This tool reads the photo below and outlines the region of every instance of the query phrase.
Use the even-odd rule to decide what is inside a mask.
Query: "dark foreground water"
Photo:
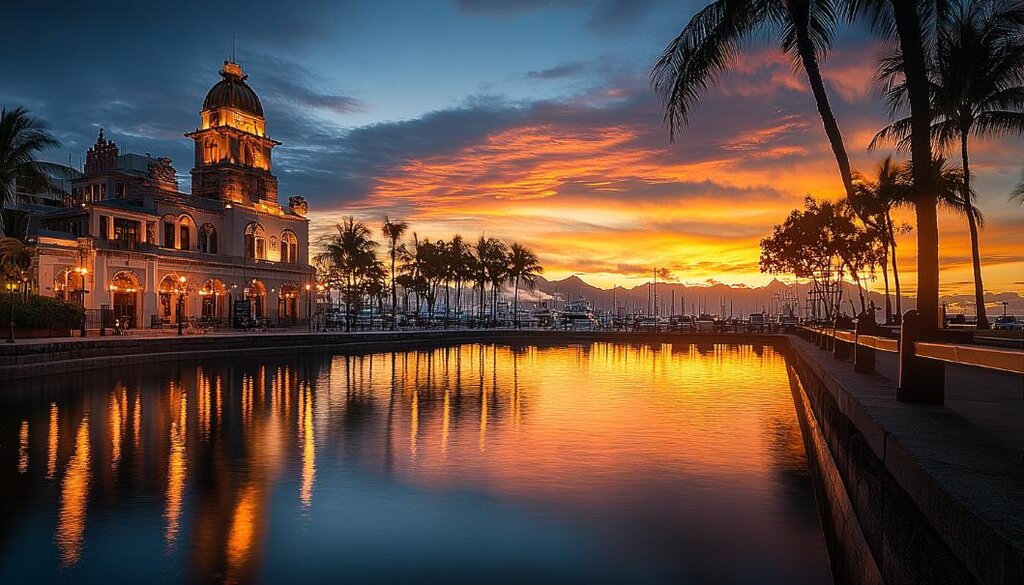
[[[483,583],[827,583],[831,579],[783,356],[768,347],[594,344],[564,347],[463,346],[393,353],[204,361],[189,366],[151,366],[40,381],[4,382],[0,398],[0,583],[80,582]]]

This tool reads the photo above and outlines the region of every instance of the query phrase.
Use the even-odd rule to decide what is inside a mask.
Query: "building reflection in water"
[[[88,414],[79,423],[74,443],[74,451],[68,463],[63,479],[60,494],[60,504],[55,539],[59,551],[60,561],[63,566],[69,566],[78,562],[82,553],[83,542],[86,526],[86,513],[90,491],[91,451]]]
[[[644,497],[663,498],[651,486],[678,485],[669,475],[723,478],[729,485],[763,493],[765,483],[792,476],[799,483],[806,468],[782,357],[771,350],[744,346],[634,345],[597,343],[564,347],[466,345],[387,354],[305,356],[294,359],[211,361],[161,372],[156,368],[89,374],[82,380],[25,390],[40,395],[0,409],[18,418],[17,481],[59,480],[59,499],[49,503],[45,491],[17,491],[23,502],[9,501],[3,511],[25,504],[58,509],[54,541],[62,567],[88,560],[88,542],[117,537],[115,521],[87,533],[87,510],[96,509],[116,518],[118,501],[151,502],[163,510],[160,526],[164,547],[153,558],[169,555],[186,567],[189,580],[245,582],[258,578],[274,525],[294,517],[316,522],[318,503],[345,496],[338,476],[345,469],[432,491],[453,488],[482,491],[498,498],[555,505],[562,514],[624,514]],[[35,475],[30,467],[30,428],[46,429],[45,468]],[[643,550],[677,546],[688,534],[662,544],[653,534],[639,537]],[[745,538],[778,540],[769,534],[756,534],[756,521]],[[753,503],[740,503],[739,508],[763,515]],[[7,418],[0,418],[0,430],[10,427]],[[90,412],[97,432],[90,435]]]

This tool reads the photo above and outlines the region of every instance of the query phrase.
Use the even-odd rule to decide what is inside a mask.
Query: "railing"
[[[875,373],[876,352],[896,353],[899,359],[899,372],[896,397],[901,401],[943,405],[945,392],[944,364],[950,364],[977,367],[1015,374],[1024,375],[1024,350],[1003,349],[958,343],[945,343],[932,340],[921,340],[917,311],[909,311],[904,318],[899,339],[877,335],[878,326],[869,321],[856,321],[854,331],[838,330],[826,327],[801,327],[799,331],[802,337],[833,353],[837,359],[846,360],[852,359],[855,371],[867,374]]]

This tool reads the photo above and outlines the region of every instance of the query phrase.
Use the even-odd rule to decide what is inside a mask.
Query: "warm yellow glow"
[[[25,473],[28,471],[29,457],[29,424],[27,420],[21,422],[19,432],[18,465],[18,473]]]
[[[442,419],[441,450],[443,455],[447,454],[448,441],[450,429],[451,407],[450,391],[446,388],[444,396],[444,403]]]
[[[302,463],[300,501],[304,509],[308,509],[312,501],[312,490],[315,478],[316,468],[315,442],[313,420],[313,396],[311,387],[307,384],[300,390],[299,399],[299,435],[302,446]]]
[[[187,475],[187,457],[186,450],[187,428],[187,396],[183,391],[178,398],[178,405],[176,420],[172,421],[170,431],[170,450],[167,477],[167,488],[165,516],[167,520],[167,527],[165,533],[165,540],[168,546],[172,546],[177,538],[180,527],[180,519]],[[172,398],[174,393],[172,388]]]
[[[227,540],[226,550],[229,578],[228,582],[236,582],[246,571],[254,559],[257,533],[257,522],[259,522],[260,507],[259,503],[260,495],[255,485],[249,485],[244,488],[233,512]]]
[[[417,438],[419,427],[419,394],[417,389],[413,389],[410,416],[410,453],[415,456],[417,449]]]
[[[85,416],[79,425],[75,440],[74,452],[69,460],[62,484],[55,540],[59,550],[61,565],[67,567],[75,564],[80,560],[85,529],[87,503],[90,487],[91,450],[90,445],[88,416]]]
[[[141,418],[142,406],[141,404],[142,400],[141,389],[136,394],[133,413],[133,442],[136,447],[140,446],[141,432]]]
[[[126,421],[124,407],[125,407],[124,400],[119,398],[119,394],[123,394],[125,390],[118,391],[117,388],[110,393],[108,403],[108,420],[111,449],[111,459],[110,463],[111,469],[116,469],[121,458],[122,440],[122,432]]]
[[[53,479],[56,472],[59,442],[58,408],[56,402],[51,402],[50,408],[47,453],[47,479]]]

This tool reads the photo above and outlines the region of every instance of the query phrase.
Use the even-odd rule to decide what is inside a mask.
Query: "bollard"
[[[851,348],[849,343],[837,337],[834,339],[833,346],[834,344],[833,354],[836,359],[844,361],[849,359],[851,356]]]
[[[857,319],[855,326],[854,367],[855,372],[866,374],[875,374],[876,357],[875,348],[860,344],[860,337],[868,335],[877,335],[878,331],[874,319],[874,315],[869,313],[864,315]]]
[[[902,322],[899,344],[899,369],[896,399],[902,402],[936,405],[944,405],[944,362],[919,358],[915,353],[915,343],[921,339],[920,330],[920,317],[915,309],[905,312]]]

